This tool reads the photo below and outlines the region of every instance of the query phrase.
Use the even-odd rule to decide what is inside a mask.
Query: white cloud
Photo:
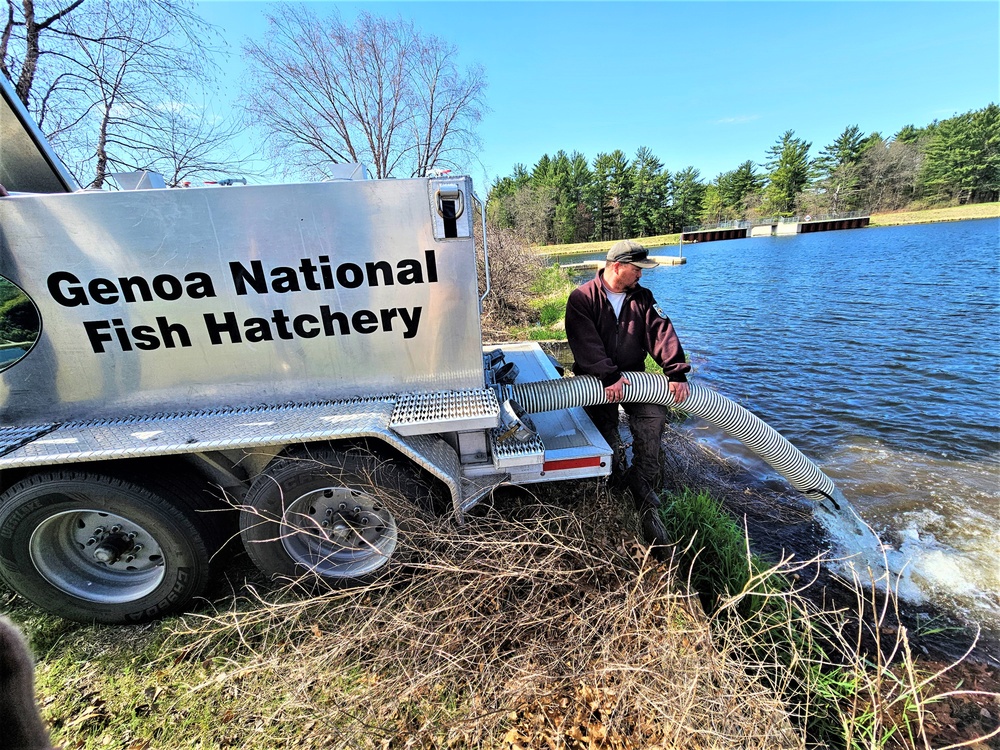
[[[712,121],[713,124],[741,124],[754,121],[760,119],[761,115],[756,114],[750,115],[743,115],[723,118]]]

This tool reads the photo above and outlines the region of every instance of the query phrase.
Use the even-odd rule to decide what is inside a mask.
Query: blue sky
[[[639,146],[648,146],[671,171],[694,165],[707,180],[747,159],[762,163],[767,149],[787,128],[813,144],[813,156],[851,124],[890,136],[905,124],[921,125],[1000,101],[1000,2],[463,2],[446,2],[309,3],[317,13],[336,8],[349,20],[360,10],[410,19],[421,29],[457,45],[460,65],[482,64],[488,79],[487,100],[490,110],[479,128],[484,145],[479,160],[465,169],[480,185],[509,174],[516,162],[530,167],[545,153],[581,151],[590,161],[600,152],[620,148],[631,157]],[[237,0],[212,0],[195,3],[198,12],[218,27],[231,47],[224,68],[229,85],[223,96],[237,98],[242,39],[263,36],[268,3]]]

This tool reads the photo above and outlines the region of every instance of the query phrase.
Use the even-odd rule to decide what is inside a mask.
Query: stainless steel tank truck
[[[531,388],[560,378],[537,344],[521,344],[483,352],[474,224],[480,220],[469,177],[392,180],[342,180],[313,184],[165,189],[148,174],[129,191],[81,191],[1,76],[0,181],[11,193],[0,205],[0,577],[17,592],[53,613],[83,621],[124,622],[145,620],[182,608],[204,589],[215,552],[237,533],[251,558],[269,576],[315,575],[327,581],[362,581],[382,573],[397,547],[408,508],[437,503],[461,515],[495,486],[607,475],[611,451],[579,406],[604,399],[601,387],[590,393],[584,378],[559,398]],[[779,468],[805,494],[827,497],[833,490],[814,477],[798,480]]]
[[[273,576],[308,571],[329,579],[364,579],[390,559],[398,538],[397,510],[381,500],[380,484],[415,495],[424,487],[462,513],[500,482],[524,483],[607,474],[608,448],[579,409],[552,413],[536,420],[540,435],[516,435],[518,415],[503,423],[494,377],[555,378],[553,366],[535,345],[483,353],[473,225],[478,219],[470,179],[338,180],[316,184],[105,191],[80,191],[5,82],[0,125],[0,181],[12,194],[0,200],[0,577],[42,607],[69,618],[113,622],[146,619],[183,606],[205,586],[211,556],[230,533],[223,502],[203,490],[212,483],[247,508],[240,533],[255,562]]]

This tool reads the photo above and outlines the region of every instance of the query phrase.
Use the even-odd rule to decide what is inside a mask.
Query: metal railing
[[[852,211],[850,212],[841,212],[818,215],[807,214],[802,216],[784,217],[780,217],[777,222],[773,221],[769,223],[793,223],[840,220],[870,216],[870,213],[865,211]],[[761,224],[769,222],[762,221]]]
[[[797,223],[849,219],[870,216],[870,211],[852,211],[850,212],[841,212],[818,215],[807,214],[803,215],[762,217],[749,220],[733,220],[707,225],[687,226],[682,229],[683,233],[730,229],[750,228],[756,226],[789,223]]]
[[[732,220],[710,225],[688,226],[682,228],[682,233],[701,231],[709,231],[723,229],[739,229],[751,227],[751,223],[747,220]]]

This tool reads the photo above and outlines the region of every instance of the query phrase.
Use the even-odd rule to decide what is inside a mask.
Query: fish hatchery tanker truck
[[[204,589],[221,548],[243,545],[253,562],[269,577],[313,576],[325,582],[364,582],[383,573],[402,545],[409,514],[468,510],[495,486],[599,476],[609,473],[612,452],[579,406],[604,400],[602,389],[553,397],[530,388],[562,380],[551,361],[535,344],[517,344],[484,352],[479,320],[481,306],[474,225],[482,219],[468,177],[391,180],[347,179],[316,184],[168,189],[147,173],[131,190],[79,190],[4,80],[0,120],[0,181],[11,194],[0,200],[0,574],[9,587],[50,612],[79,621],[134,622],[181,609]]]

